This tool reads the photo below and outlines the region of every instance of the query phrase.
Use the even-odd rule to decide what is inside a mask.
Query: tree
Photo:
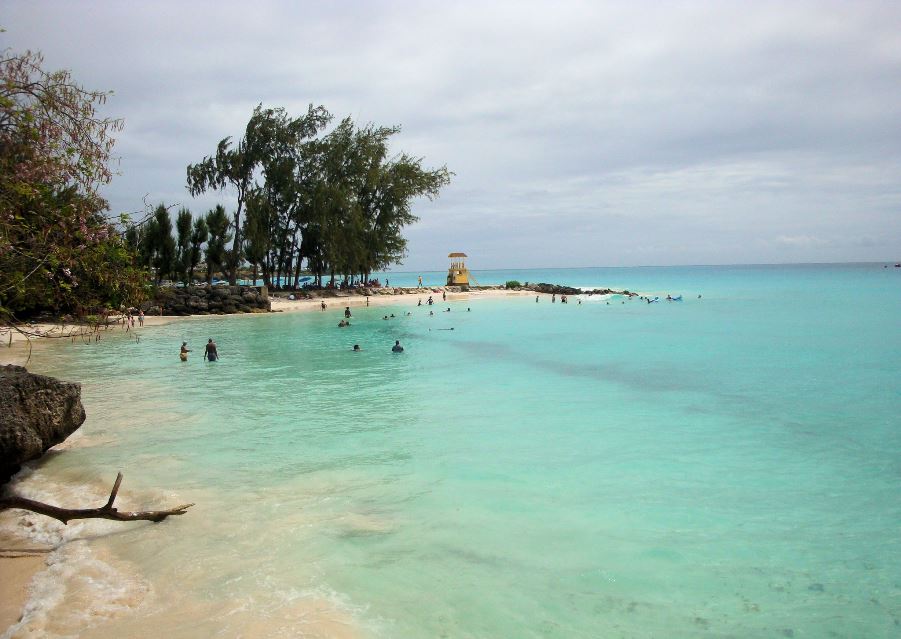
[[[192,283],[194,280],[194,270],[199,265],[201,258],[201,247],[207,241],[209,233],[205,218],[200,217],[194,220],[191,236],[190,256],[189,277]]]
[[[88,90],[77,84],[68,71],[44,72],[42,57],[37,53],[12,54],[8,50],[0,54],[0,322],[15,325],[18,317],[43,310],[82,313],[89,307],[137,302],[142,296],[143,273],[135,266],[132,253],[115,225],[103,216],[108,204],[97,194],[100,187],[111,180],[110,155],[114,143],[113,134],[122,128],[122,120],[98,117],[96,108],[106,102],[108,93]]]
[[[226,258],[226,246],[231,237],[228,233],[230,224],[224,208],[219,204],[206,215],[206,223],[209,233],[206,252],[207,272],[207,284],[212,284],[212,276],[215,271],[222,269]]]
[[[181,208],[176,219],[176,228],[177,236],[176,247],[175,270],[178,278],[183,284],[188,285],[188,272],[191,267],[191,247],[192,225],[192,216],[189,210],[185,208]]]
[[[153,234],[149,239],[154,250],[153,254],[152,265],[156,271],[156,277],[157,285],[174,274],[175,268],[176,244],[172,234],[172,224],[168,209],[161,203],[154,212]]]
[[[255,185],[255,174],[264,158],[273,154],[273,149],[279,145],[291,145],[297,140],[313,136],[328,122],[331,117],[324,108],[310,105],[305,116],[292,120],[287,117],[284,109],[264,109],[258,104],[246,128],[244,136],[233,148],[231,137],[224,138],[219,143],[215,154],[204,158],[201,162],[187,167],[187,187],[191,195],[195,196],[208,190],[222,190],[230,186],[236,191],[237,203],[232,224],[234,232],[233,244],[229,257],[229,281],[233,286],[236,282],[242,247],[241,228],[241,215],[248,197]]]

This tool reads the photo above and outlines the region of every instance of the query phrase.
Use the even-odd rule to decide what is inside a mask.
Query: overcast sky
[[[257,102],[301,114],[309,103],[323,104],[338,118],[403,126],[394,147],[423,158],[426,166],[447,165],[456,175],[439,199],[417,201],[413,208],[422,221],[408,229],[409,257],[398,270],[445,269],[448,251],[467,251],[471,268],[760,263],[898,260],[901,256],[901,3],[897,2],[461,2],[54,2],[5,0],[0,17],[2,47],[42,50],[48,69],[67,68],[88,88],[114,91],[106,113],[126,120],[116,148],[121,173],[105,191],[114,212],[140,210],[145,193],[152,203],[182,204],[200,215],[218,201],[233,209],[231,193],[192,199],[185,189],[185,166],[213,152],[220,138],[240,135]]]

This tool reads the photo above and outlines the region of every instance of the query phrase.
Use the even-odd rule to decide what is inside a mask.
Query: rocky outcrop
[[[543,283],[533,284],[526,283],[520,290],[530,290],[538,293],[564,295],[607,295],[614,294],[632,296],[636,294],[626,290],[622,291],[604,288],[605,289],[584,289],[552,284]]]
[[[229,286],[197,287],[174,287],[160,288],[152,301],[145,304],[143,310],[149,314],[176,315],[176,316],[268,312],[272,310],[266,287]]]
[[[83,424],[86,416],[80,398],[81,384],[64,382],[50,377],[28,373],[22,366],[0,366],[0,483],[5,483],[19,468],[22,463],[39,457],[51,447],[63,441]]]

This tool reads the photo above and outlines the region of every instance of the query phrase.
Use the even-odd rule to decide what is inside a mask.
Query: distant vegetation
[[[295,118],[283,109],[256,107],[239,141],[226,137],[219,142],[214,153],[187,167],[187,191],[195,196],[208,191],[228,191],[236,196],[232,212],[219,205],[197,218],[186,207],[174,212],[163,204],[138,219],[124,214],[115,219],[105,216],[108,206],[98,190],[112,179],[111,152],[122,120],[98,117],[97,110],[110,94],[82,88],[67,71],[46,72],[40,54],[3,52],[0,62],[0,323],[11,324],[42,311],[85,315],[105,308],[136,304],[147,294],[150,281],[210,279],[222,272],[234,283],[240,268],[247,268],[270,284],[296,287],[302,267],[316,276],[316,282],[367,281],[371,273],[398,262],[407,253],[403,228],[417,220],[410,207],[416,197],[435,198],[453,175],[446,168],[424,169],[421,159],[389,149],[390,140],[401,129],[368,124],[359,128],[348,117],[326,132],[333,116],[320,105]]]
[[[518,281],[514,280],[506,281],[505,288],[508,289],[521,288],[522,284]]]

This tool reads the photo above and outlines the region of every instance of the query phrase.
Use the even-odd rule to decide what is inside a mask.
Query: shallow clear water
[[[84,634],[110,632],[120,617],[160,623],[177,614],[193,615],[207,634],[246,632],[242,610],[270,620],[264,634],[330,636],[305,613],[292,613],[305,601],[326,601],[365,636],[388,637],[824,637],[890,637],[901,630],[901,271],[874,265],[651,268],[492,272],[481,283],[514,279],[684,295],[684,301],[652,304],[617,297],[551,304],[530,297],[450,302],[429,312],[414,306],[355,308],[352,328],[337,329],[338,311],[192,320],[142,331],[140,343],[120,336],[95,344],[39,352],[33,368],[82,382],[89,419],[80,440],[45,463],[31,480],[51,487],[72,479],[93,484],[99,497],[120,468],[136,505],[198,502],[187,516],[161,524],[83,529],[79,543],[120,570],[117,579],[139,581],[117,612],[70,624]],[[215,337],[223,360],[211,365],[200,360],[206,337]],[[176,356],[182,340],[197,350],[185,365]],[[401,356],[389,352],[395,338],[407,348]]]

